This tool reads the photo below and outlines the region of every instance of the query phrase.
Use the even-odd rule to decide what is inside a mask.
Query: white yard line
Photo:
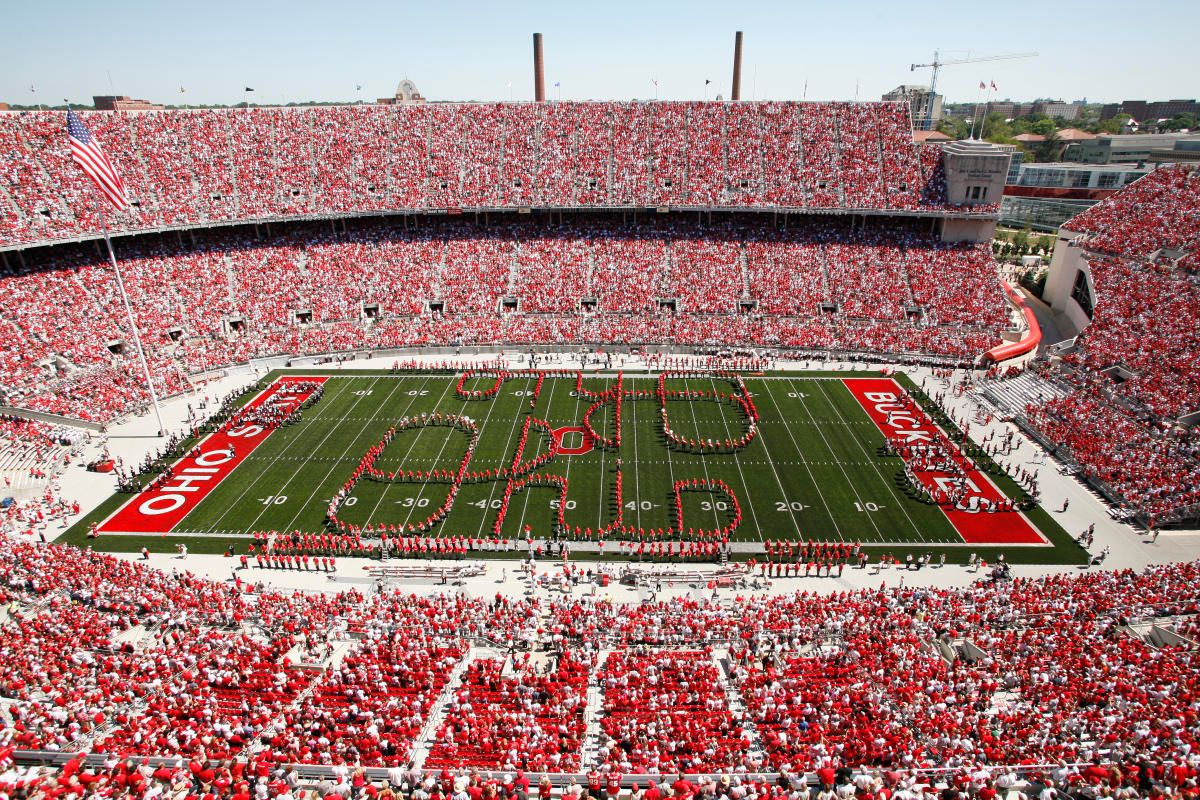
[[[815,489],[840,540],[845,542],[846,538],[837,522],[836,518],[833,514],[831,508],[820,487],[820,483],[816,478],[807,459],[804,459],[804,466]],[[786,424],[785,416],[773,393],[769,391],[765,393],[775,407],[779,420],[785,422],[784,426],[797,454],[804,458],[804,451],[796,440],[790,426]]]
[[[770,466],[773,474],[780,489],[781,496],[786,507],[786,510],[791,517],[796,534],[800,536],[802,527],[791,504],[793,503],[778,471],[778,465],[807,466],[804,462],[777,462],[771,457],[761,418],[758,423],[760,433],[758,438],[762,443],[763,449],[767,457],[765,464]],[[760,527],[760,540],[766,540],[764,536]]]
[[[602,490],[604,485],[604,477],[606,473],[606,448],[599,446],[600,456],[600,477]],[[582,426],[583,420],[581,416],[591,404],[590,402],[585,405],[581,402],[583,397],[576,393],[576,415]],[[604,518],[604,497],[598,505],[596,530],[600,529],[605,525]],[[602,418],[604,422],[601,435],[608,439],[611,435],[607,423],[607,414],[603,414]],[[624,496],[618,499],[619,504],[624,504]],[[619,508],[617,512],[623,515],[623,508]],[[616,480],[614,476],[614,485]]]
[[[219,527],[245,497],[253,491],[266,475],[266,470],[260,470],[255,476],[253,480],[247,482],[246,486],[240,494],[229,503],[227,511],[218,518],[212,527],[216,530],[224,530]],[[341,397],[349,388],[352,384],[352,381],[347,381],[344,388],[335,395],[331,392],[329,396],[322,398],[321,403],[331,400],[335,397]],[[280,454],[288,452],[298,443],[305,437],[297,436],[282,449]],[[345,417],[320,417],[319,411],[315,414],[310,415],[310,419],[316,417],[330,420],[340,422],[344,421]],[[252,461],[252,453],[238,465],[239,467]],[[340,427],[336,425],[332,425],[325,438],[327,437]],[[241,528],[241,532],[245,533],[253,529],[253,524]],[[352,409],[364,398],[360,397],[352,403],[350,408]],[[236,472],[236,468],[229,476],[226,476],[226,480]],[[254,521],[256,523],[262,512],[261,511]],[[277,490],[272,493],[277,495],[282,493]],[[187,516],[179,523],[186,522]],[[189,514],[194,513],[197,509],[193,509]],[[315,407],[320,409],[319,405]]]
[[[365,519],[364,524],[371,523],[387,496],[391,488],[397,484],[389,481],[382,489],[380,496],[370,514]],[[413,437],[409,445],[408,451],[402,460],[402,464],[407,463],[411,460],[413,451],[423,435],[428,429],[428,427],[424,427],[419,430],[417,435]],[[450,439],[456,438],[458,432],[456,430],[446,437],[443,443],[443,448],[429,466],[430,470],[438,466],[444,448]],[[446,396],[452,389],[451,383],[447,381],[442,394],[435,403],[435,408],[442,403]],[[403,525],[407,524],[425,487],[422,486],[413,505],[409,510],[409,514],[404,521]],[[410,410],[413,403],[420,395],[416,395],[410,400],[401,417],[408,416],[412,416]],[[421,386],[424,387],[428,382],[428,376],[422,382]]]
[[[130,499],[123,503],[110,514],[105,517],[99,524],[100,528],[138,498],[136,493],[134,494]],[[278,379],[257,393],[236,410],[240,410],[246,406],[254,402],[272,389],[278,383]],[[196,446],[202,450],[204,445],[224,427],[227,422],[220,425],[197,443]],[[173,468],[181,464],[187,456],[186,454],[171,463],[170,468]],[[194,507],[185,515],[184,519],[198,508],[201,503]],[[237,468],[235,467],[222,481],[222,482],[235,472]],[[236,466],[240,466],[250,458],[248,457]],[[182,519],[179,524],[182,524]],[[144,532],[140,535],[145,535]]]
[[[758,532],[760,542],[764,539],[762,532],[762,527],[757,516],[756,508],[757,504],[751,497],[749,485],[743,470],[739,452],[733,452],[731,456],[738,470],[743,488],[746,493],[746,503],[754,520],[754,524]],[[718,400],[714,403],[721,411],[720,417],[728,439],[733,440],[733,436],[723,409],[723,403]],[[710,377],[709,382],[715,394],[718,390],[716,380]]]
[[[722,527],[721,512],[717,510],[715,495],[711,490],[709,494],[713,499],[709,501],[714,518],[714,527],[717,531]],[[698,440],[702,438],[698,418],[695,412],[696,402],[689,400],[688,403],[689,410],[692,416],[695,429],[695,433]],[[711,482],[711,477],[708,468],[707,461],[703,454],[699,456],[706,480]],[[683,379],[685,391],[688,390],[687,378]],[[681,493],[680,497],[681,511],[683,494]],[[670,419],[670,414],[668,410],[668,419]]]
[[[667,455],[667,464],[673,488],[676,478],[676,474],[674,468],[671,445],[669,441],[665,441],[665,448]],[[668,497],[668,503],[673,503],[674,499],[673,489],[671,493]],[[669,514],[674,511],[673,507],[668,510]],[[661,424],[661,420],[656,420],[656,424]],[[640,501],[636,501],[634,505],[640,505]],[[675,520],[671,520],[672,525]],[[665,430],[664,432],[664,440],[665,438]],[[680,538],[682,541],[682,534]]]
[[[863,501],[855,483],[851,480],[844,466],[838,458],[826,434],[823,426],[817,423],[816,419],[809,408],[803,397],[798,396],[804,393],[797,390],[793,381],[789,381],[789,387],[798,395],[797,400],[814,423],[814,427],[820,435],[835,462],[842,473],[856,500],[860,505]],[[878,537],[881,533],[879,526],[870,513],[863,511]]]
[[[356,445],[354,440],[366,430],[370,423],[376,420],[396,392],[403,384],[398,382],[392,389],[387,396],[376,408],[376,412],[359,429],[358,433],[353,437],[349,437],[350,442],[343,450],[341,454],[343,459],[354,448],[362,445]],[[287,525],[280,530],[290,530],[296,521],[316,496],[325,480],[337,469],[337,463],[330,467],[319,481],[315,482],[313,488],[305,502],[300,506]],[[286,489],[299,473],[298,471],[292,474],[278,493],[285,494],[281,489]],[[340,429],[334,428],[323,438],[321,444],[325,442],[334,431]],[[355,404],[370,396],[370,394],[364,394]],[[319,444],[313,451],[319,451]],[[266,507],[260,514],[265,513]],[[373,386],[378,382],[374,381]],[[254,523],[257,524],[257,517]]]
[[[523,532],[526,521],[530,500],[532,494],[531,489],[540,487],[526,487],[522,492],[524,502],[523,503],[518,525],[518,529]],[[549,412],[552,402],[554,394],[554,388],[557,381],[548,377],[543,384],[543,388],[547,383],[551,383],[551,387],[549,395],[546,400],[546,407],[547,411],[546,418],[547,423],[549,424]],[[570,460],[568,457],[567,462],[566,477],[569,483]],[[531,417],[536,409],[536,405],[526,413]],[[535,530],[531,524],[531,531]],[[553,463],[553,459],[547,464]],[[562,513],[566,513],[565,507]],[[543,434],[538,433],[539,436]],[[522,455],[524,458],[524,451]]]
[[[886,476],[876,461],[871,463],[885,488],[891,495],[906,518],[916,534],[923,544],[928,541],[925,536],[921,528],[913,519],[909,513],[906,504],[908,500],[897,492],[894,482],[889,482]],[[830,404],[841,421],[846,422],[846,420],[840,409],[836,400],[827,391],[823,386],[818,385],[822,394],[828,399]],[[856,436],[851,435],[851,437],[869,460],[871,453]],[[959,535],[956,527],[951,523],[955,533]],[[875,429],[879,430],[877,424]],[[873,425],[875,420],[871,420]],[[841,386],[845,387],[844,382]],[[867,411],[863,409],[864,413]],[[855,400],[857,404],[857,398]]]
[[[638,457],[637,438],[636,432],[637,426],[637,419],[636,412],[631,410],[631,428],[633,432],[634,458],[635,496],[640,499],[641,495],[640,488],[640,469],[641,465]],[[642,528],[641,519],[640,500],[635,503],[636,525],[630,526],[636,528]],[[630,409],[635,409],[639,401],[632,398],[628,404]]]
[[[496,489],[502,486],[506,487],[509,479],[492,481],[485,507],[483,520],[486,526],[490,515],[491,502],[495,495]],[[480,425],[480,432],[481,436],[486,425],[498,403],[499,393],[503,391],[504,387],[510,381],[504,381],[495,398],[489,404],[488,412],[484,420]],[[513,425],[509,432],[507,442],[511,443],[519,422],[523,425],[524,416],[519,412],[512,415]],[[503,456],[508,460],[501,462],[500,467],[508,467],[511,463],[511,457],[513,453],[506,449]],[[480,533],[486,533],[486,529],[481,529]],[[529,381],[527,377],[519,379]],[[536,382],[536,378],[532,379]]]

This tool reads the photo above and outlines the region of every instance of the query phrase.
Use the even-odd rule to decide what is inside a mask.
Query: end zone
[[[208,494],[269,437],[275,427],[241,422],[235,417],[196,445],[194,454],[185,455],[171,466],[155,488],[141,491],[97,527],[98,533],[168,533],[186,517]],[[291,392],[289,386],[297,383],[316,384],[324,383],[327,378],[316,376],[287,376],[278,379],[243,408],[249,411],[272,401],[282,410],[301,405],[311,395],[310,391]]]
[[[1052,546],[1047,537],[1020,512],[1008,511],[986,512],[979,507],[980,499],[992,503],[1002,500],[1007,496],[978,468],[965,469],[965,502],[956,505],[938,504],[941,510],[966,543],[980,545],[1019,545]],[[913,442],[935,444],[954,450],[958,450],[943,430],[924,413],[918,415],[899,403],[902,389],[892,378],[846,378],[843,382],[871,419],[885,435],[900,435]],[[958,477],[946,472],[920,471],[918,475],[923,485],[933,493],[945,491],[946,482]]]

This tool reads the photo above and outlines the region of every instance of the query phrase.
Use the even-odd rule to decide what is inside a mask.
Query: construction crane
[[[935,51],[934,59],[931,63],[921,64],[911,64],[910,72],[920,68],[931,67],[932,71],[929,89],[930,94],[935,94],[939,70],[944,66],[1005,60],[1029,58],[1038,56],[1037,52],[958,59],[943,61],[939,60],[939,51]]]
[[[1037,52],[949,60],[945,61],[940,61],[940,52],[935,50],[934,58],[931,63],[910,65],[910,72],[927,67],[932,68],[931,78],[929,87],[928,100],[924,107],[930,112],[922,116],[920,127],[924,130],[932,129],[934,109],[934,99],[939,71],[943,66],[1027,58],[1038,56]]]

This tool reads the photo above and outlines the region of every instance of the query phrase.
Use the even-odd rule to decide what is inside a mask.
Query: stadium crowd
[[[199,109],[80,114],[123,175],[134,206],[111,217],[112,228],[127,231],[346,212],[474,208],[659,206],[839,208],[935,210],[948,208],[932,156],[913,143],[909,107],[903,103],[742,102],[737,104],[592,102],[541,104],[461,104],[296,108]],[[7,166],[0,176],[0,245],[43,242],[100,233],[86,178],[70,167],[62,112],[27,111],[0,114],[0,150]]]
[[[189,388],[188,377],[254,357],[438,344],[675,343],[682,345],[827,348],[927,354],[969,360],[996,343],[1007,316],[1002,295],[986,247],[943,244],[901,221],[855,231],[841,220],[794,225],[785,230],[733,220],[708,224],[656,221],[638,226],[592,220],[569,226],[510,223],[481,227],[449,221],[399,231],[376,223],[349,223],[339,232],[307,224],[259,238],[252,233],[197,232],[194,243],[170,237],[122,242],[124,278],[160,398]],[[149,403],[126,320],[111,310],[122,307],[110,266],[87,245],[25,253],[24,267],[0,278],[12,301],[0,314],[0,384],[11,404],[102,422]]]
[[[1073,244],[1081,248],[1090,270],[1094,305],[1091,322],[1079,335],[1076,346],[1050,374],[1071,388],[1068,396],[1026,409],[1030,423],[1078,462],[1085,477],[1101,482],[1125,501],[1130,511],[1151,527],[1175,522],[1200,511],[1200,441],[1194,429],[1179,420],[1200,409],[1200,339],[1194,321],[1200,317],[1200,282],[1188,263],[1200,249],[1200,172],[1183,165],[1161,167],[1070,221],[1066,229],[1083,233]]]
[[[1137,259],[1148,259],[1161,250],[1195,252],[1200,248],[1200,174],[1187,165],[1169,165],[1152,171],[1126,188],[1071,219],[1065,228],[1070,231],[1084,234],[1082,245],[1091,251]]]
[[[6,714],[0,718],[0,763],[27,749],[105,753],[112,763],[100,770],[74,765],[36,779],[49,787],[105,782],[150,755],[182,757],[162,775],[141,777],[230,797],[239,780],[251,783],[291,763],[346,767],[410,767],[416,751],[425,750],[427,774],[467,768],[579,772],[594,761],[596,781],[642,774],[667,784],[674,775],[730,774],[748,780],[763,769],[834,786],[827,776],[839,770],[987,785],[1019,765],[1091,798],[1087,786],[1194,793],[1200,671],[1195,642],[1155,647],[1122,626],[1152,622],[1187,636],[1194,633],[1200,606],[1194,595],[1200,563],[939,589],[901,588],[715,600],[686,599],[627,606],[583,598],[481,600],[453,594],[421,598],[396,591],[282,594],[249,584],[214,582],[76,548],[19,543],[5,536],[0,539],[0,586],[7,612],[0,644]],[[585,741],[585,692],[601,692],[596,714],[603,735],[592,752]],[[315,669],[304,660],[329,658],[337,641],[350,650],[329,669]],[[471,656],[475,647],[498,648],[508,656]],[[232,778],[219,788],[206,776],[224,771]]]

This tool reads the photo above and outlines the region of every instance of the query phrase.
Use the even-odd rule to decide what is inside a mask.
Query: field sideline
[[[698,452],[666,441],[656,374],[626,373],[622,380],[620,443],[615,449],[593,446],[582,426],[596,395],[611,397],[619,374],[585,374],[578,393],[575,375],[516,375],[496,388],[493,376],[467,377],[459,389],[483,395],[464,399],[456,390],[457,377],[441,373],[311,372],[326,375],[324,397],[298,423],[272,431],[172,529],[171,536],[103,536],[93,544],[104,549],[131,549],[153,539],[160,545],[186,540],[195,552],[224,550],[231,542],[238,550],[254,530],[323,532],[331,500],[349,480],[364,457],[400,421],[438,413],[465,418],[478,429],[470,469],[493,477],[462,483],[444,519],[428,525],[428,535],[521,539],[550,537],[564,522],[569,538],[592,539],[632,538],[644,531],[709,530],[732,524],[739,505],[742,516],[730,538],[741,552],[753,551],[762,540],[793,538],[857,543],[880,552],[948,552],[950,560],[961,561],[971,552],[990,553],[992,548],[966,543],[941,508],[918,500],[903,478],[902,460],[882,452],[883,434],[842,379],[879,373],[797,373],[742,376],[757,413],[757,435],[733,452]],[[449,426],[415,425],[399,430],[374,461],[373,468],[396,479],[359,479],[336,513],[346,526],[418,526],[448,499],[450,481],[432,482],[404,472],[458,469],[471,437]],[[736,384],[724,375],[668,377],[666,410],[673,437],[695,443],[737,441],[750,423],[737,403],[720,401],[736,394]],[[1041,508],[1026,516],[1049,540],[1049,545],[1002,547],[1010,561],[1079,562],[1081,552]],[[500,471],[516,469],[566,482],[565,496],[558,484],[529,486],[514,492],[499,523],[507,479]],[[131,496],[119,494],[70,531],[68,540],[80,541],[88,523],[108,518]],[[597,438],[612,439],[616,431],[611,400],[589,418]],[[988,476],[1008,496],[1019,497],[1019,489],[997,469]],[[620,516],[616,503],[617,473],[621,474]],[[550,453],[551,442],[576,454]],[[680,481],[700,483],[675,494]]]

